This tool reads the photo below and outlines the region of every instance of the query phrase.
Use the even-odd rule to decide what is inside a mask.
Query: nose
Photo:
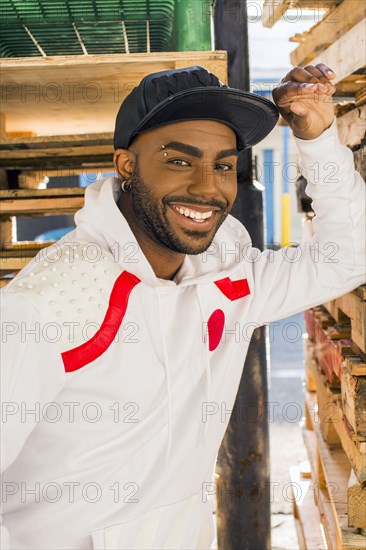
[[[222,172],[215,171],[214,166],[210,163],[203,163],[194,175],[188,186],[188,190],[189,194],[202,197],[221,198],[220,187],[224,182],[226,175]]]

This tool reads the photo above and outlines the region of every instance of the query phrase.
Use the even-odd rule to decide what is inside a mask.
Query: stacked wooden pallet
[[[355,549],[366,548],[366,294],[366,287],[362,286],[352,292],[305,313],[308,337],[305,343],[305,424],[303,428],[304,439],[309,457],[309,467],[291,467],[294,497],[294,514],[301,549]],[[341,142],[353,151],[356,168],[366,179],[366,157],[365,138],[366,116],[365,40],[366,30],[366,3],[359,0],[265,0],[262,19],[265,26],[270,27],[281,18],[290,21],[286,14],[287,9],[296,9],[297,17],[303,9],[312,10],[316,21],[324,9],[323,18],[307,32],[294,36],[291,40],[300,44],[291,54],[291,61],[294,66],[323,63],[332,68],[336,75],[337,91],[335,95],[338,128]],[[307,214],[303,226],[305,238],[311,237],[311,214]]]
[[[306,311],[306,325],[308,337],[305,341],[305,368],[306,374],[304,439],[310,460],[313,497],[317,508],[312,509],[312,520],[323,530],[328,549],[366,548],[366,538],[362,532],[366,527],[366,361],[365,356],[366,326],[364,322],[366,317],[366,285],[329,304]],[[305,533],[312,528],[307,522],[307,515],[302,513],[302,508],[295,501],[294,510],[300,532]],[[351,337],[355,334],[360,337],[361,350]],[[303,548],[311,548],[305,540]],[[359,312],[363,320],[360,324]]]
[[[120,103],[147,73],[196,65],[203,66],[217,74],[223,82],[227,82],[227,51],[206,51],[201,52],[164,52],[133,54],[91,55],[0,59],[2,110],[0,121],[1,146],[0,171],[0,286],[6,284],[11,276],[25,266],[40,248],[52,243],[18,242],[16,234],[16,217],[21,216],[33,217],[75,213],[84,203],[84,188],[41,188],[46,177],[82,175],[89,179],[87,174],[113,171],[113,132],[115,119]]]

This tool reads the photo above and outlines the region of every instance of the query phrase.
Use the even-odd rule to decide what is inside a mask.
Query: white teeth
[[[213,213],[213,211],[209,211],[204,213],[199,212],[185,208],[184,209],[180,207],[173,205],[176,210],[180,212],[180,214],[195,220],[195,221],[199,221],[201,222],[211,217]]]

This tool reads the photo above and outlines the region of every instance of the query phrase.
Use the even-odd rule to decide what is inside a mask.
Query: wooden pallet
[[[327,544],[328,550],[362,549],[366,548],[366,538],[359,533],[358,529],[348,526],[348,485],[351,469],[347,457],[341,448],[329,448],[324,441],[317,425],[315,423],[312,430],[303,429],[303,435],[311,466],[312,476],[312,488],[317,507]]]
[[[84,199],[85,189],[77,187],[75,188],[61,188],[25,190],[0,190],[0,197],[1,201],[0,208],[0,214],[3,216],[11,216],[15,215],[28,216],[37,216],[61,214],[70,214],[74,213],[82,207],[84,203]]]
[[[319,11],[321,9],[328,9],[333,7],[338,4],[342,0],[318,0],[320,1],[312,0],[265,0],[263,7],[262,20],[263,26],[270,28],[282,17],[283,17],[288,9],[314,9]]]
[[[293,42],[298,42],[301,44],[290,54],[291,62],[294,66],[304,66],[308,64],[363,19],[366,17],[366,6],[365,2],[358,0],[343,0],[340,4],[328,10],[322,20],[305,33],[296,35],[289,40]]]
[[[37,135],[49,136],[50,128],[57,129],[57,133],[67,135],[87,133],[113,132],[117,112],[122,101],[140,82],[143,77],[152,72],[176,69],[196,65],[203,66],[218,76],[223,83],[227,83],[227,51],[162,52],[131,54],[113,54],[35,57],[21,58],[4,58],[0,60],[2,95],[6,104],[6,132],[32,132]]]
[[[354,470],[358,480],[362,484],[366,484],[366,438],[355,433],[349,423],[343,412],[341,402],[341,393],[335,390],[331,390],[326,382],[325,376],[321,373],[317,364],[314,360],[310,366],[316,386],[317,413],[317,418],[319,418],[319,428],[325,441],[330,446],[342,446]],[[308,410],[307,414],[310,418],[310,420],[314,418],[314,410],[316,410],[316,406],[312,403],[313,410]]]
[[[4,139],[0,147],[0,168],[9,170],[16,169],[31,171],[39,170],[46,171],[65,168],[77,168],[81,169],[100,166],[113,168],[113,133],[54,136],[11,138]]]
[[[366,286],[362,285],[361,287],[338,298],[329,303],[324,304],[328,311],[335,319],[340,318],[342,314],[350,319],[351,325],[351,337],[355,344],[364,352],[366,352],[366,302],[365,298]]]
[[[314,66],[319,63],[323,63],[331,68],[335,72],[336,77],[333,81],[337,86],[337,90],[341,91],[344,90],[348,94],[351,92],[356,93],[361,87],[365,79],[364,77],[365,59],[364,52],[366,47],[365,40],[366,35],[365,28],[365,20],[361,20],[350,30],[333,43],[332,45],[311,61]],[[352,74],[358,72],[354,78]]]

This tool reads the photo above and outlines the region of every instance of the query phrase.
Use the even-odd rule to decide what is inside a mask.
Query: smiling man
[[[122,178],[128,173],[128,165],[135,166],[129,184],[130,192],[120,198],[119,207],[158,277],[165,279],[172,279],[183,262],[185,254],[199,254],[207,250],[220,226],[228,215],[236,196],[237,188],[236,166],[238,153],[235,133],[230,127],[218,122],[209,120],[201,121],[194,120],[161,126],[138,136],[128,150],[117,149],[115,156],[117,169]],[[206,146],[202,150],[202,142]]]
[[[220,411],[232,409],[253,329],[349,292],[365,280],[365,184],[353,165],[352,152],[339,144],[331,99],[333,72],[323,65],[292,69],[273,93],[278,109],[293,131],[315,213],[313,239],[297,248],[261,252],[252,247],[246,228],[229,214],[237,193],[236,165],[238,152],[261,141],[277,123],[278,111],[275,105],[263,98],[224,86],[215,76],[199,66],[147,75],[123,102],[117,117],[114,143],[116,176],[94,183],[86,190],[85,205],[75,216],[76,229],[35,257],[2,292],[2,421],[3,523],[2,548],[30,549],[209,550],[214,537],[212,515],[206,489],[212,482],[216,455],[230,417]]]

